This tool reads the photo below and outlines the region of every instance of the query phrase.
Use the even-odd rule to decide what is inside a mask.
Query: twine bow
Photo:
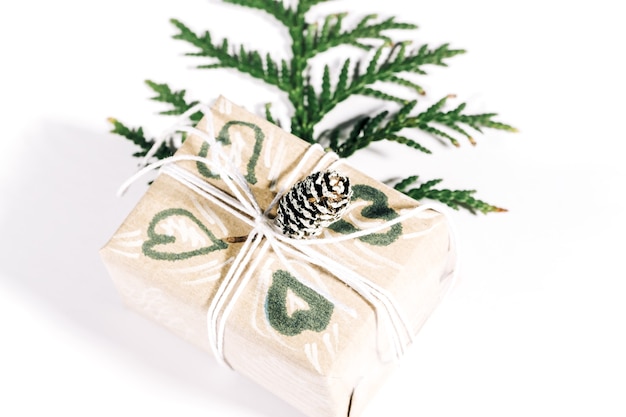
[[[229,155],[225,152],[221,143],[216,140],[212,120],[211,109],[199,103],[180,116],[179,122],[162,134],[145,157],[142,168],[121,186],[118,195],[122,195],[129,186],[148,172],[161,168],[160,172],[171,177],[195,193],[217,205],[251,227],[250,232],[219,286],[207,312],[208,333],[211,349],[219,362],[230,367],[224,355],[224,335],[227,320],[237,301],[267,252],[270,248],[292,276],[307,286],[290,264],[289,259],[297,259],[321,268],[354,290],[373,307],[378,324],[384,318],[391,324],[387,329],[396,359],[402,356],[407,345],[411,343],[413,336],[410,325],[388,291],[337,261],[315,250],[315,245],[324,245],[354,239],[381,231],[430,209],[440,210],[432,204],[421,205],[404,213],[393,219],[364,230],[340,236],[302,240],[288,237],[275,227],[268,215],[287,191],[286,187],[281,188],[265,211],[260,207],[245,178]],[[197,135],[209,144],[211,158],[192,155],[176,155],[150,164],[146,164],[165,140],[177,131]],[[176,164],[183,161],[193,161],[205,164],[222,179],[230,193],[225,192]],[[293,185],[306,163],[316,151],[324,149],[316,143],[307,150],[297,165],[290,173],[285,183]],[[311,172],[332,168],[342,162],[335,153],[325,153]],[[182,124],[190,115],[199,111],[203,112],[207,123],[205,131]],[[252,259],[253,255],[258,249],[257,255]]]

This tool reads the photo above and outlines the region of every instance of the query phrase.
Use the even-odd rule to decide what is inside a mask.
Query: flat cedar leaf
[[[396,84],[402,86],[406,87],[413,90],[419,94],[420,95],[425,95],[425,91],[422,87],[417,84],[398,76],[395,76],[395,75],[390,77],[388,81]]]
[[[281,66],[280,77],[279,86],[281,89],[285,91],[290,88],[290,78],[291,80],[289,64],[285,59],[281,60]]]
[[[400,121],[404,121],[409,114],[415,107],[417,105],[417,101],[413,100],[415,101],[412,101],[406,102],[396,114],[396,120]]]
[[[445,104],[449,97],[450,96],[446,96],[435,103],[428,108],[426,112],[423,113],[424,117],[433,117]]]
[[[385,137],[387,140],[399,143],[418,150],[427,154],[433,153],[427,148],[415,141],[406,137],[400,135],[396,135],[392,134]]]
[[[415,25],[408,23],[396,22],[394,17],[378,22],[374,21],[377,16],[373,15],[366,16],[353,28],[343,29],[343,20],[347,13],[340,13],[326,16],[319,31],[316,31],[316,36],[311,45],[310,39],[309,28],[304,28],[304,38],[303,42],[307,47],[303,55],[307,59],[312,57],[331,48],[341,45],[351,45],[361,49],[368,50],[372,47],[363,42],[364,39],[380,41],[388,45],[394,42],[385,32],[391,30],[405,30],[416,29]]]
[[[114,118],[109,118],[108,120],[112,125],[111,133],[119,135],[125,138],[138,146],[141,150],[134,153],[134,157],[144,157],[152,147],[154,144],[154,139],[147,139],[144,134],[142,127],[136,128],[130,128],[125,125]],[[154,155],[156,159],[163,159],[172,155],[175,151],[175,149],[171,148],[165,143],[163,143]]]
[[[270,54],[268,53],[267,52],[266,59],[266,72],[268,79],[272,80],[276,83],[278,83],[278,68],[276,62],[272,59]]]
[[[363,95],[372,97],[384,100],[398,103],[402,105],[406,104],[407,100],[372,88],[367,87],[362,90],[361,94]]]
[[[419,176],[418,175],[414,175],[406,178],[402,180],[394,186],[394,190],[395,189],[402,192],[406,190],[409,186],[416,182],[419,178]]]
[[[399,42],[394,45],[394,48],[398,49],[397,50],[396,57],[394,58],[398,61],[401,61],[405,59],[407,46],[411,43],[408,41],[402,41],[404,42]]]
[[[340,73],[337,84],[335,88],[334,97],[336,98],[337,96],[345,91],[348,81],[349,72],[350,66],[350,59],[346,59],[343,64]]]
[[[455,109],[449,112],[449,114],[457,116],[461,115],[462,111],[466,108],[466,103],[462,102],[464,103],[459,104]]]
[[[471,143],[475,145],[476,143],[470,134],[458,125],[452,122],[453,123],[446,123],[446,126],[451,129],[460,134],[466,137],[470,142]]]
[[[429,199],[438,201],[454,209],[463,208],[473,213],[480,212],[485,214],[491,212],[504,212],[508,210],[487,203],[474,197],[476,190],[463,190],[435,189],[434,187],[442,181],[441,179],[431,180],[420,185],[419,187],[408,190],[405,189],[417,179],[417,175],[402,181],[396,186],[398,190],[417,200]]]
[[[376,129],[387,116],[390,113],[387,111],[383,111],[378,114],[372,118],[369,119],[363,130],[363,134],[367,136],[367,135],[371,135],[374,133],[374,129]]]
[[[213,69],[222,68],[226,67],[224,65],[219,63],[214,63],[216,64],[209,64],[199,65],[195,67],[198,69]]]
[[[355,30],[361,29],[365,27],[369,21],[375,19],[379,15],[375,14],[370,14],[365,16],[359,21],[359,22],[355,28]]]
[[[340,32],[342,27],[343,19],[347,14],[348,13],[340,13],[336,15],[336,19],[334,23],[331,27],[329,33],[330,37],[337,38]]]
[[[370,51],[372,48],[372,46],[365,43],[363,43],[359,41],[348,41],[347,44],[348,44],[362,50],[366,51]]]
[[[125,125],[121,122],[114,118],[109,118],[108,120],[113,126],[111,133],[117,134],[124,137],[142,148],[145,148],[151,144],[151,140],[146,139],[142,127],[136,128],[130,128]]]
[[[349,137],[347,138],[350,140],[356,140],[362,133],[365,128],[369,123],[371,119],[370,117],[364,117],[358,121],[354,126],[350,133]]]
[[[151,98],[152,100],[169,104],[170,109],[159,112],[159,114],[166,115],[179,115],[184,113],[190,108],[199,103],[196,101],[189,102],[185,99],[186,91],[184,90],[174,91],[166,84],[157,83],[150,80],[145,80],[146,83],[157,95]],[[190,116],[190,121],[198,122],[202,117],[202,112],[196,112]]]
[[[378,62],[383,51],[383,47],[381,47],[377,49],[375,53],[371,59],[369,64],[366,70],[366,74],[370,77],[374,75],[376,71],[378,66]]]
[[[305,92],[307,99],[307,106],[310,119],[318,112],[318,100],[316,95],[315,90],[311,84],[307,84],[305,88]]]
[[[420,129],[426,132],[431,134],[436,137],[440,138],[447,139],[455,146],[457,147],[460,145],[458,141],[453,137],[449,134],[438,129],[432,126],[425,124],[423,124],[418,126]]]
[[[324,42],[328,39],[332,22],[337,17],[334,15],[328,15],[324,20],[321,30],[319,34],[319,42]]]
[[[319,100],[319,107],[321,108],[324,103],[330,100],[331,96],[331,90],[330,71],[329,66],[325,64],[324,71],[322,81],[322,89]]]

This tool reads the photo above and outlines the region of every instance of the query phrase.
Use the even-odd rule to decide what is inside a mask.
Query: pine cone
[[[278,205],[275,223],[284,234],[292,238],[300,239],[312,237],[319,235],[325,227],[340,219],[349,205],[352,193],[349,179],[333,171],[327,171],[313,173],[293,186],[281,199]]]

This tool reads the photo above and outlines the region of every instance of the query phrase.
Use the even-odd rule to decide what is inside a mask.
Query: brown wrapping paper
[[[334,417],[357,416],[395,363],[385,324],[364,299],[330,272],[297,259],[289,259],[290,265],[308,285],[304,285],[293,277],[271,250],[262,259],[228,319],[224,339],[224,355],[228,364],[312,417]],[[127,305],[193,343],[209,351],[206,310],[242,243],[227,243],[226,238],[248,235],[250,227],[207,199],[201,197],[166,175],[159,175],[125,221],[101,251],[101,255],[119,292]],[[429,210],[371,236],[318,246],[318,250],[387,290],[410,322],[411,330],[416,333],[437,304],[451,276],[454,260],[447,224],[442,214]],[[279,188],[294,185],[285,183],[287,175],[298,163],[310,145],[220,97],[212,109],[213,123],[218,140],[234,155],[261,207],[266,208]],[[354,188],[353,203],[340,224],[325,232],[325,236],[337,236],[389,220],[418,205],[415,201],[344,164],[337,169],[349,177]],[[206,165],[186,160],[179,165],[226,191],[224,184]],[[206,156],[207,150],[201,138],[191,134],[177,153]],[[303,169],[297,180],[304,178],[323,154],[320,150]]]

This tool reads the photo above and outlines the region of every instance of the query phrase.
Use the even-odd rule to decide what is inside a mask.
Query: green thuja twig
[[[431,180],[423,183],[417,188],[408,189],[408,187],[418,180],[418,176],[412,176],[403,180],[393,188],[404,193],[417,200],[428,199],[439,201],[455,209],[464,208],[474,214],[478,211],[483,213],[496,212],[506,212],[507,210],[487,203],[472,196],[477,190],[460,190],[438,189],[433,188],[443,180],[441,179]]]
[[[146,155],[154,143],[154,140],[146,138],[142,127],[136,128],[130,128],[114,118],[109,118],[108,121],[113,125],[111,132],[124,137],[139,147],[141,150],[132,155],[136,157],[142,157]],[[168,150],[161,146],[157,153],[159,159],[167,157],[166,152]]]
[[[197,66],[202,69],[232,69],[258,79],[282,92],[294,108],[290,120],[290,129],[293,134],[311,143],[320,142],[343,157],[347,157],[375,142],[384,140],[396,142],[424,153],[432,153],[420,140],[408,137],[409,130],[420,132],[456,146],[460,145],[459,136],[475,144],[472,134],[486,128],[510,131],[516,131],[513,127],[495,120],[496,113],[470,114],[465,112],[466,104],[462,103],[452,110],[446,110],[447,101],[453,96],[445,97],[426,109],[419,111],[415,98],[426,94],[424,88],[412,79],[425,75],[427,66],[446,66],[449,59],[466,51],[452,48],[447,43],[433,48],[426,44],[413,48],[411,41],[394,41],[388,32],[415,30],[417,25],[398,21],[393,17],[382,20],[373,14],[367,15],[350,27],[345,21],[346,13],[329,14],[319,21],[311,22],[305,17],[312,7],[329,0],[300,0],[295,6],[286,6],[282,0],[223,0],[225,2],[259,10],[268,14],[287,30],[291,41],[291,58],[276,60],[269,54],[262,54],[254,49],[231,45],[228,39],[216,40],[209,31],[196,33],[179,20],[170,20],[177,30],[173,38],[188,43],[194,50],[186,55],[204,58],[208,61]],[[474,212],[503,211],[472,197],[474,190],[453,191],[433,189],[440,180],[434,180],[410,190],[400,187],[401,191],[416,199],[428,198],[438,200],[456,208],[462,207]],[[342,121],[324,132],[316,132],[319,123],[340,104],[354,96],[366,96],[382,101],[395,110],[387,110]],[[362,59],[344,59],[337,72],[327,64],[323,69],[321,85],[311,83],[312,59],[320,54],[341,45],[353,47],[365,52]],[[148,86],[156,93],[153,100],[168,104],[168,108],[159,114],[180,115],[197,102],[186,101],[185,90],[173,91],[168,85],[147,81]],[[144,137],[142,128],[131,129],[112,118],[114,133],[124,136],[143,149],[135,155],[144,156],[154,141]],[[170,143],[161,146],[155,157],[160,158],[173,154],[175,147]],[[267,120],[280,125],[280,120],[273,118],[269,102],[264,109]],[[199,112],[191,115],[189,122],[194,124],[203,116]],[[389,90],[389,86],[402,87]]]
[[[263,59],[260,53],[240,47],[238,51],[230,47],[227,39],[215,44],[209,31],[200,36],[176,19],[171,21],[179,31],[173,38],[188,42],[198,50],[187,55],[212,58],[210,64],[200,64],[198,68],[210,69],[217,68],[232,68],[260,79],[286,93],[295,110],[291,120],[291,130],[293,134],[310,142],[316,142],[314,127],[340,103],[355,95],[371,96],[386,101],[405,103],[405,99],[374,89],[372,84],[385,82],[411,88],[424,95],[424,89],[400,75],[409,73],[424,74],[423,67],[427,65],[445,66],[445,60],[465,51],[452,49],[446,44],[433,49],[425,45],[412,52],[407,51],[408,42],[402,42],[392,45],[390,39],[382,32],[393,29],[415,29],[414,25],[403,23],[390,19],[377,23],[370,23],[374,16],[367,16],[352,30],[341,31],[342,15],[336,15],[336,23],[330,23],[328,17],[321,29],[314,24],[307,24],[299,13],[285,7],[282,2],[270,1],[245,2],[241,1],[229,1],[259,8],[266,11],[284,23],[284,16],[293,15],[291,22],[296,25],[288,27],[292,40],[292,58],[290,62],[282,60],[280,65],[267,54]],[[321,52],[342,44],[355,45],[356,39],[384,40],[383,45],[376,48],[371,58],[365,62],[365,71],[361,72],[362,63],[352,64],[349,59],[345,60],[335,87],[330,84],[330,67],[325,67],[321,91],[317,91],[308,78],[309,60]],[[360,48],[372,48],[365,44],[359,43]],[[337,37],[330,37],[330,33],[337,33]]]
[[[146,79],[145,83],[157,94],[150,99],[152,100],[169,104],[171,108],[158,113],[164,115],[181,115],[191,107],[199,103],[196,101],[188,102],[185,98],[186,90],[173,91],[167,84],[160,84]],[[145,157],[154,144],[156,140],[145,138],[143,127],[133,128],[128,127],[121,122],[114,118],[108,118],[109,122],[113,125],[111,132],[122,136],[141,148],[141,150],[132,155],[136,157]],[[163,159],[173,155],[177,149],[175,145],[170,141],[165,141],[156,152],[154,157],[158,159]],[[199,122],[203,115],[200,111],[189,116],[190,121],[195,123]]]
[[[366,147],[374,141],[387,140],[397,142],[429,154],[432,153],[429,149],[413,140],[399,133],[405,129],[417,128],[437,138],[446,140],[456,147],[460,146],[459,142],[452,134],[441,130],[440,126],[446,127],[452,131],[467,138],[470,143],[477,144],[473,138],[462,125],[472,128],[477,132],[481,132],[481,128],[489,127],[513,132],[517,130],[511,126],[493,121],[494,113],[481,114],[463,114],[462,111],[467,104],[462,103],[452,110],[445,112],[441,110],[447,100],[454,96],[447,96],[442,99],[424,111],[414,116],[408,116],[417,105],[417,101],[406,102],[398,111],[390,115],[388,111],[381,112],[375,116],[364,116],[348,123],[340,125],[329,131],[323,132],[319,139],[328,138],[329,142],[329,147],[343,157],[348,157],[358,150]]]
[[[181,115],[190,108],[198,103],[198,101],[189,102],[185,99],[186,91],[184,90],[174,91],[166,84],[160,84],[146,79],[146,84],[157,94],[150,100],[166,103],[172,107],[168,110],[162,111],[158,114],[167,115]],[[197,112],[188,117],[191,121],[196,123],[200,121],[203,116],[202,112]]]

